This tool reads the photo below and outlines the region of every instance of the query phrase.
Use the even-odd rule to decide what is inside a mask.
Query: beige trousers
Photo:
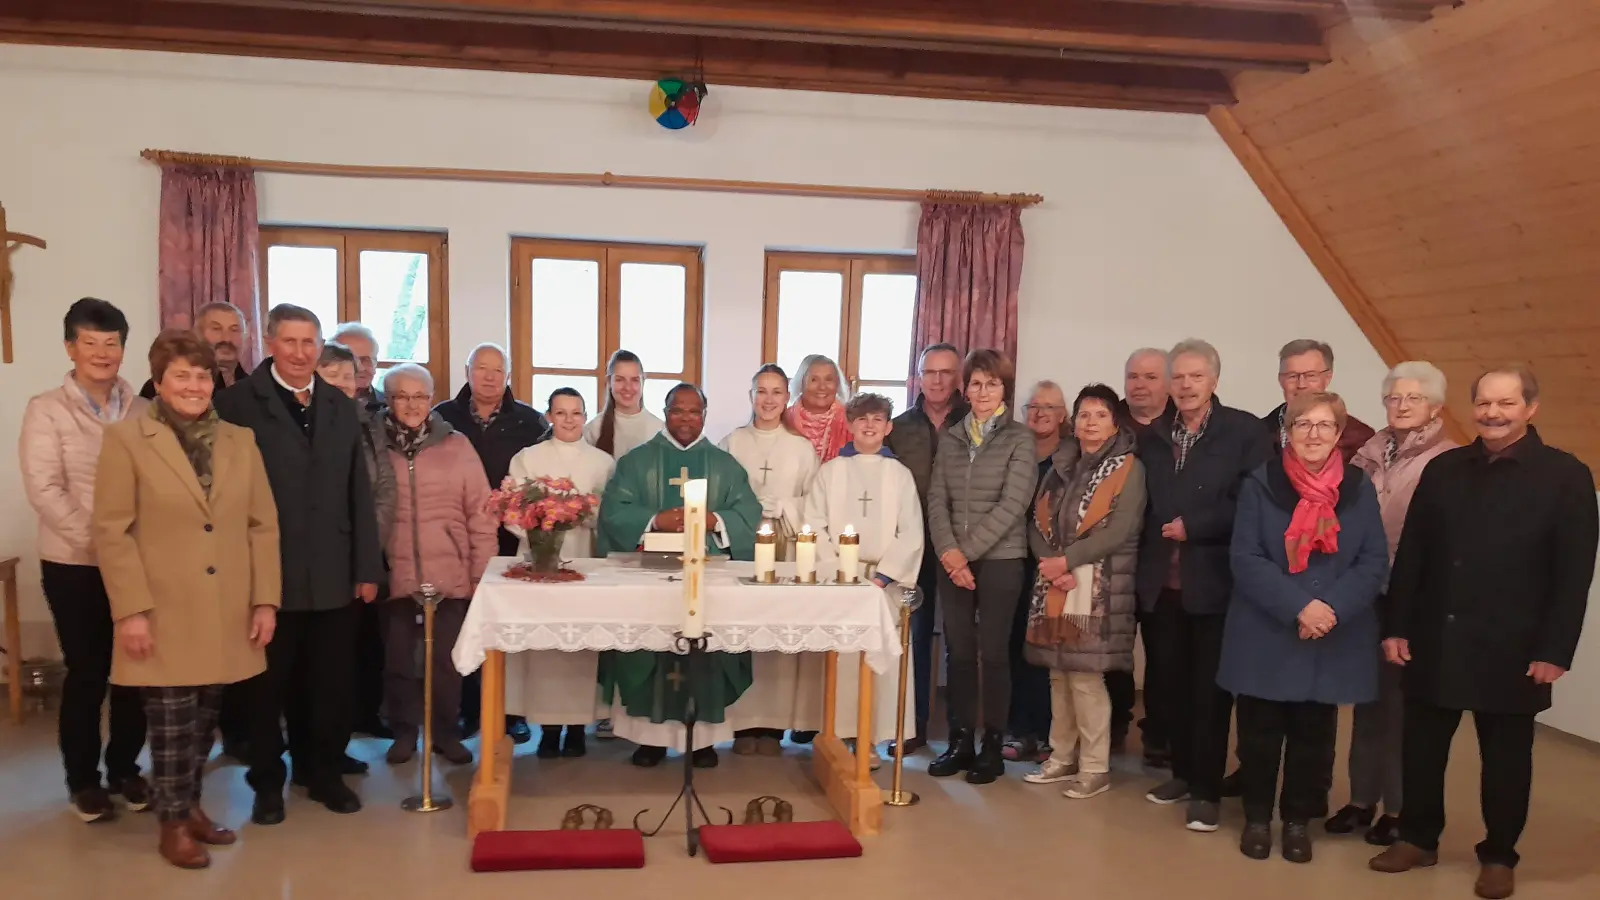
[[[1053,761],[1068,765],[1077,762],[1080,772],[1087,774],[1109,773],[1111,704],[1102,673],[1050,671],[1050,675],[1052,708],[1051,739]]]

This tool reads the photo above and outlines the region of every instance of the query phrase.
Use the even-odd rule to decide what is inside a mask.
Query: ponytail
[[[615,442],[616,418],[615,400],[611,387],[611,380],[616,366],[620,363],[631,363],[639,366],[643,374],[642,362],[636,353],[620,348],[609,358],[605,373],[606,385],[605,399],[601,413],[601,429],[594,446],[609,455],[614,455]]]

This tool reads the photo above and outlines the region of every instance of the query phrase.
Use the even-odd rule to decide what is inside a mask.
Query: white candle
[[[802,583],[814,583],[816,567],[816,534],[806,525],[797,536],[796,549],[796,567],[797,579]]]
[[[852,525],[847,525],[838,538],[838,578],[843,583],[852,584],[860,581],[859,538]]]
[[[687,638],[700,638],[704,632],[702,584],[705,560],[707,480],[694,478],[683,485],[684,509],[684,589],[686,609],[682,635]]]
[[[757,581],[763,583],[772,583],[775,579],[776,545],[776,533],[769,523],[763,523],[756,535],[754,549],[755,575]]]

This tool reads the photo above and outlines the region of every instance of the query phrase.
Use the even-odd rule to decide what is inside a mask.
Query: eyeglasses
[[[402,393],[390,393],[388,398],[392,405],[405,404],[429,404],[432,398],[432,394],[422,393],[416,393],[412,394]]]
[[[1413,393],[1404,395],[1396,394],[1391,394],[1384,396],[1383,401],[1387,407],[1413,406],[1424,405],[1428,403],[1428,398],[1422,395]]]
[[[1046,404],[1028,404],[1025,408],[1028,413],[1063,412],[1066,408],[1062,405]]]
[[[1307,372],[1280,372],[1279,378],[1284,382],[1299,385],[1305,385],[1317,379],[1331,374],[1331,369],[1324,369]]]
[[[1336,435],[1340,429],[1336,421],[1318,421],[1296,420],[1291,425],[1291,429],[1296,436],[1305,437],[1313,435],[1329,437]]]

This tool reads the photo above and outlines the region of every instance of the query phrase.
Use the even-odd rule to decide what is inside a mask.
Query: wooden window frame
[[[531,397],[535,375],[560,375],[596,378],[599,402],[605,397],[605,371],[610,355],[621,346],[621,266],[628,263],[679,265],[685,269],[684,369],[674,372],[646,369],[645,379],[674,379],[698,385],[702,368],[703,300],[703,247],[622,243],[515,237],[512,242],[510,319],[513,393],[525,402],[538,406],[543,398]],[[532,334],[535,326],[530,275],[532,261],[541,258],[597,262],[599,269],[599,291],[596,365],[593,369],[540,366],[532,359]],[[592,418],[599,410],[588,411]]]
[[[436,401],[451,397],[449,359],[448,236],[444,232],[375,230],[263,225],[260,229],[258,321],[265,327],[269,296],[268,253],[271,246],[311,247],[333,249],[338,254],[337,307],[338,322],[322,324],[327,337],[342,322],[361,321],[360,254],[364,251],[386,251],[425,254],[428,259],[428,368],[434,379]],[[377,381],[385,370],[403,361],[379,357]]]
[[[861,254],[772,251],[766,252],[763,324],[763,360],[776,363],[779,343],[780,278],[783,271],[827,272],[842,275],[844,290],[841,305],[840,358],[836,360],[852,394],[879,387],[904,388],[911,372],[909,355],[907,377],[896,380],[863,380],[859,373],[861,333],[861,311],[865,276],[872,274],[916,275],[916,257],[909,254]]]

